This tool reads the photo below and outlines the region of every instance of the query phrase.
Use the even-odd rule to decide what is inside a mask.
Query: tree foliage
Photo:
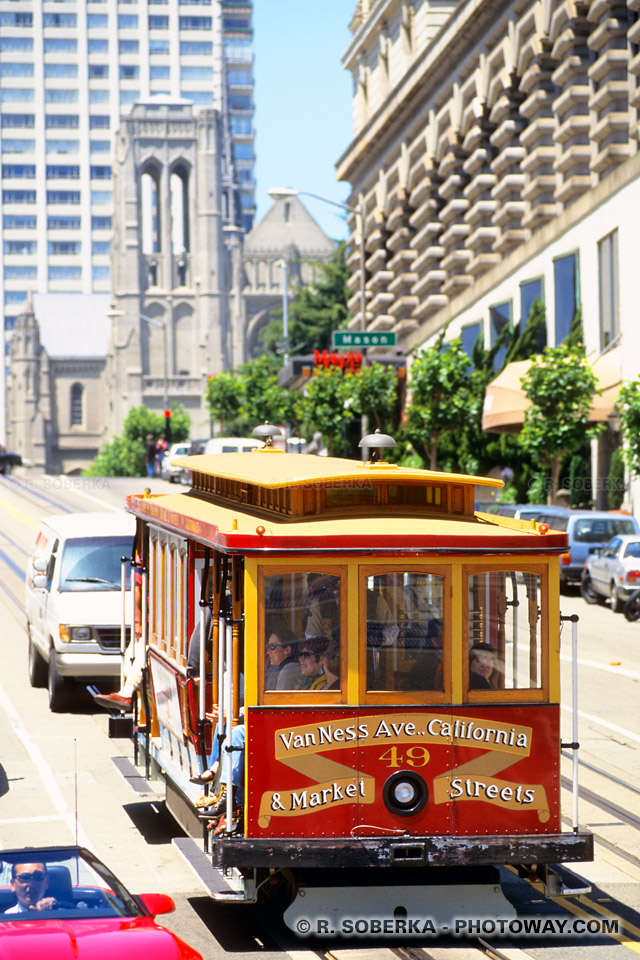
[[[342,441],[347,423],[353,416],[349,406],[344,405],[350,394],[352,377],[344,376],[339,369],[320,369],[309,381],[300,405],[300,414],[305,438],[310,439],[316,431],[321,433],[326,444],[331,457]]]
[[[623,441],[623,454],[626,463],[633,475],[640,475],[640,376],[634,380],[624,383],[621,389],[616,406],[619,414]]]
[[[382,433],[393,429],[392,425],[397,404],[397,375],[394,367],[385,367],[377,362],[371,365],[363,367],[359,374],[349,376],[346,386],[353,400],[351,408],[353,412],[367,417],[372,430],[378,428]]]
[[[243,397],[242,381],[234,374],[224,372],[215,376],[211,376],[208,381],[205,393],[205,398],[209,411],[211,421],[220,423],[221,434],[224,436],[231,425],[240,420]]]
[[[546,348],[542,354],[533,358],[530,368],[522,379],[522,386],[531,406],[526,410],[523,428],[519,440],[522,449],[550,469],[550,498],[552,503],[557,492],[559,471],[562,458],[577,450],[587,441],[596,437],[601,429],[601,425],[589,425],[589,417],[594,395],[598,392],[597,379],[581,348],[564,343],[554,348]]]
[[[608,477],[608,508],[611,510],[619,509],[624,501],[625,491],[625,467],[624,454],[622,448],[618,447],[614,451],[612,455]]]
[[[461,432],[471,416],[476,412],[477,398],[472,394],[469,359],[459,338],[444,344],[444,330],[434,345],[417,356],[411,366],[409,386],[411,399],[406,418],[406,430],[416,448],[424,450],[430,469],[438,469],[438,449],[442,438]]]
[[[103,445],[91,466],[84,474],[88,476],[146,476],[145,459],[147,437],[150,433],[156,442],[165,432],[165,417],[143,406],[131,408],[123,424],[122,434],[114,436],[113,440]],[[180,405],[172,411],[171,422],[172,443],[186,440],[189,436],[191,423],[189,414]]]

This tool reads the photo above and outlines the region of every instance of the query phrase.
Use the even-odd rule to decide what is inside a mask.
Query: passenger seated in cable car
[[[320,663],[325,681],[324,685],[319,689],[330,690],[340,689],[340,651],[339,644],[334,641],[330,641],[325,651],[320,656]]]
[[[338,600],[340,584],[339,578],[335,576],[315,573],[308,573],[307,578],[307,608],[303,623],[304,637],[313,638],[325,635],[330,636],[336,631],[339,623],[339,607]]]
[[[470,649],[469,656],[469,689],[484,690],[493,690],[501,686],[501,674],[498,663],[497,652],[493,647],[485,643],[474,643]]]
[[[298,656],[300,664],[301,678],[298,689],[305,690],[317,690],[323,688],[326,680],[321,661],[321,657],[326,653],[329,643],[327,637],[316,637],[304,640],[300,645]]]
[[[268,638],[266,650],[267,665],[265,671],[265,690],[294,690],[299,688],[302,676],[298,653],[299,642],[295,634],[284,625],[276,624],[268,632]]]

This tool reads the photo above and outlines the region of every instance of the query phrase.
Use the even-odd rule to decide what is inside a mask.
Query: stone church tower
[[[51,412],[50,395],[49,361],[40,341],[39,327],[35,318],[32,297],[30,293],[16,321],[10,344],[10,380],[7,398],[7,447],[13,451],[20,454],[24,461],[29,461],[40,467],[44,467],[48,461],[47,436],[50,431]]]
[[[119,433],[129,409],[142,404],[158,412],[181,403],[191,415],[193,435],[208,434],[209,416],[203,399],[207,378],[244,361],[243,301],[240,295],[242,244],[231,159],[220,113],[209,107],[194,114],[191,103],[157,98],[137,103],[128,117],[123,118],[115,142],[113,171],[114,201],[112,260],[112,333],[109,354],[110,404],[109,433]]]

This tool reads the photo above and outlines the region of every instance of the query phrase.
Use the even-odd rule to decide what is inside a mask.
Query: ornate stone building
[[[624,340],[619,362],[624,380],[640,371],[640,341],[635,330],[637,219],[634,214],[640,203],[639,109],[640,105],[640,0],[467,0],[443,5],[432,0],[359,0],[351,22],[352,39],[342,61],[354,78],[354,139],[338,162],[338,177],[352,184],[351,204],[363,212],[368,328],[396,330],[403,349],[419,348],[445,326],[469,348],[479,334],[489,345],[505,325],[525,319],[535,296],[546,302],[549,344],[562,342],[579,307],[582,311],[587,350],[593,358]],[[351,217],[352,326],[360,327],[360,216]]]
[[[195,114],[190,103],[168,100],[136,103],[129,117],[123,117],[114,148],[114,231],[112,245],[112,275],[113,323],[109,359],[110,379],[115,386],[110,399],[109,433],[117,433],[129,408],[143,404],[154,410],[162,410],[166,402],[181,403],[190,414],[195,434],[208,428],[209,419],[203,399],[207,376],[242,363],[245,355],[241,286],[241,229],[238,225],[236,188],[228,174],[229,163],[220,113],[208,107]]]
[[[326,235],[296,196],[292,196],[275,200],[265,215],[245,238],[243,257],[243,295],[245,314],[246,348],[249,357],[260,352],[259,333],[269,321],[273,310],[281,308],[283,300],[283,277],[282,261],[286,261],[289,295],[293,295],[296,286],[313,284],[317,275],[319,262],[328,262],[335,253],[335,244]]]
[[[7,392],[7,447],[21,455],[25,464],[53,474],[77,474],[89,466],[105,439],[108,392],[106,366],[109,325],[105,317],[109,301],[108,294],[37,294],[33,298],[29,295],[15,324],[10,344]]]

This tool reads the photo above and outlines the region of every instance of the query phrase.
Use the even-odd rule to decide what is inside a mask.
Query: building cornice
[[[376,168],[377,160],[412,122],[424,125],[424,110],[430,106],[438,106],[438,94],[441,87],[452,82],[452,64],[466,63],[473,48],[470,37],[484,38],[485,34],[510,5],[509,0],[462,0],[460,5],[406,72],[401,80],[391,91],[381,106],[368,121],[336,163],[337,178],[358,186],[364,171],[369,172]]]
[[[372,34],[379,29],[380,22],[384,19],[391,18],[395,15],[395,11],[401,4],[401,0],[378,0],[371,12],[367,15],[365,23],[355,32],[350,43],[342,57],[341,61],[344,68],[349,70],[353,69],[355,65],[352,61],[358,57],[361,49],[371,38]]]

